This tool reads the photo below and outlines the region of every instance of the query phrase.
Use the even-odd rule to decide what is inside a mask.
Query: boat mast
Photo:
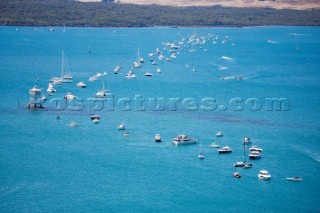
[[[64,75],[64,52],[62,49],[62,59],[61,57],[62,62],[61,75],[62,78]]]
[[[246,148],[246,143],[244,142],[243,141],[244,147],[244,162],[246,165],[246,149],[245,146]]]

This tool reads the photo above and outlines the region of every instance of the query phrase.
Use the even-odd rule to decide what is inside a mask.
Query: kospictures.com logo
[[[49,101],[47,108],[47,110],[63,111],[63,110],[78,111],[86,110],[93,111],[117,111],[115,110],[124,111],[201,111],[250,111],[254,112],[263,110],[266,111],[290,111],[290,101],[286,98],[254,98],[256,97],[248,98],[232,98],[227,101],[222,102],[212,97],[207,97],[199,99],[190,97],[184,98],[173,97],[169,98],[157,97],[147,97],[145,98],[141,95],[135,95],[131,97],[125,97],[117,98],[112,95],[110,95],[102,99],[78,99],[67,100],[60,98],[54,98]]]

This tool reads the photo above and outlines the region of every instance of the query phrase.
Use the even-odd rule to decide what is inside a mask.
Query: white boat
[[[153,75],[151,72],[147,72],[146,71],[145,76],[150,77],[154,76]]]
[[[67,61],[64,54],[64,51],[62,51],[62,61],[61,78],[61,82],[64,83],[69,83],[73,82],[73,78],[70,72]]]
[[[171,142],[177,145],[188,144],[194,144],[198,142],[198,139],[196,138],[191,138],[185,135],[181,134],[179,135],[172,139],[174,140]]]
[[[128,78],[134,78],[137,76],[133,74],[132,70],[131,69],[128,73],[128,75],[127,73],[125,77]]]
[[[246,144],[243,144],[243,148],[244,160],[243,162],[237,162],[234,164],[234,168],[235,167],[251,168],[252,166],[252,164],[251,163],[247,163],[246,160]]]
[[[92,81],[90,82],[95,81],[97,80],[97,77],[95,76],[91,76],[93,77],[89,77],[89,81]]]
[[[244,137],[243,142],[245,144],[250,144],[251,142],[251,138],[247,137]]]
[[[78,98],[71,93],[69,91],[65,96],[64,98],[67,100],[73,100]]]
[[[152,61],[152,65],[156,65],[156,61]]]
[[[51,93],[55,93],[56,91],[56,90],[50,82],[48,85],[48,87],[47,92]]]
[[[103,98],[109,94],[109,90],[106,90],[104,87],[104,78],[102,81],[102,89],[97,92],[96,95],[97,98]]]
[[[231,153],[232,151],[230,147],[229,146],[226,146],[222,147],[223,148],[217,150],[219,154]]]
[[[263,150],[263,149],[256,146],[252,146],[247,150],[252,151],[257,151],[262,152]]]
[[[138,50],[138,56],[137,61],[136,61],[133,63],[135,68],[140,68],[141,66],[140,58],[141,60],[139,49]]]
[[[303,179],[302,178],[297,176],[298,177],[291,177],[285,178],[289,181],[302,181]]]
[[[114,74],[118,74],[119,70],[120,72],[121,66],[119,65],[115,67],[113,71]]]
[[[59,78],[55,79],[53,81],[54,86],[55,85],[60,85],[61,83],[61,79]]]
[[[88,86],[83,82],[79,82],[78,84],[77,82],[77,86],[81,88],[86,88]]]
[[[96,114],[94,114],[90,116],[91,120],[98,119],[100,119],[100,116]]]
[[[155,142],[161,142],[162,138],[161,140],[161,135],[157,133],[155,136]]]
[[[131,134],[129,132],[125,132],[124,131],[123,136],[129,136]]]
[[[210,144],[209,147],[214,148],[219,148],[221,146],[219,145],[214,142]]]
[[[249,154],[249,158],[252,159],[260,159],[261,157],[261,153],[258,151],[251,151]]]
[[[156,72],[161,73],[161,69],[159,68],[157,68]]]
[[[74,122],[70,122],[68,125],[71,127],[75,127],[79,126],[78,123]]]
[[[268,180],[272,177],[271,176],[267,170],[261,170],[258,175],[258,177],[259,179]]]
[[[93,121],[94,125],[95,124],[99,123],[100,119],[96,118],[94,118]]]
[[[200,153],[198,156],[199,159],[205,159],[205,154],[204,153]]]
[[[198,156],[198,157],[200,160],[205,158],[205,154],[204,154],[202,145],[202,141],[201,140],[200,147],[200,152]]]
[[[29,91],[29,94],[32,95],[40,95],[42,91],[41,89],[36,86],[38,85],[34,85]]]
[[[125,124],[123,122],[118,126],[118,130],[125,130]]]
[[[241,178],[241,177],[240,173],[236,172],[234,174],[233,172],[233,177],[237,178]]]
[[[219,130],[216,134],[216,137],[222,137],[223,135],[224,134],[220,131]]]

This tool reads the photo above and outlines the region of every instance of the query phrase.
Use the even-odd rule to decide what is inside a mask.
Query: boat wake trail
[[[319,163],[320,163],[320,153],[317,153],[316,151],[303,147],[305,148],[300,147],[302,148],[295,146],[294,147],[294,148],[300,151],[307,156],[312,158]]]

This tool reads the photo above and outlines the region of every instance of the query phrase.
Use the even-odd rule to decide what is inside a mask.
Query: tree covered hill
[[[163,26],[204,26],[208,27],[225,26],[251,26],[274,25],[319,26],[320,26],[320,10],[279,10],[268,8],[239,8],[215,6],[209,7],[176,7],[153,5],[143,5],[121,4],[107,2],[85,3],[71,0],[0,0],[0,23],[3,25],[28,26],[77,26],[106,27],[140,27]]]

